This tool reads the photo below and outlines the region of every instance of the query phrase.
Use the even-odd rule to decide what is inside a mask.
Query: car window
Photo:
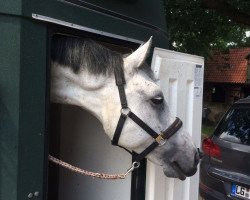
[[[226,140],[232,142],[239,143],[247,145],[250,145],[250,108],[248,107],[241,107],[237,108],[232,108],[224,117],[219,124],[215,131],[215,135],[224,140]]]

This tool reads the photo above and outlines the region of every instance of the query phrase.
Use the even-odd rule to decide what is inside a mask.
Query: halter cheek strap
[[[156,132],[149,126],[145,123],[136,115],[132,112],[128,106],[126,98],[126,95],[124,85],[126,84],[123,71],[115,69],[114,73],[115,75],[116,84],[118,88],[120,98],[121,106],[121,113],[112,141],[112,145],[118,146],[124,149],[130,153],[132,153],[130,151],[123,147],[119,145],[118,144],[121,133],[126,120],[128,117],[131,119],[145,131],[153,138],[154,138],[154,142],[151,144],[143,151],[139,154],[133,152],[133,155],[135,155],[135,160],[138,162],[144,158],[152,151],[158,146],[164,145],[167,139],[168,139],[180,129],[182,125],[182,122],[178,117],[166,130],[159,134]]]

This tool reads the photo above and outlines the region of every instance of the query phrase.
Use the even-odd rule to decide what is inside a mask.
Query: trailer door
[[[151,67],[159,81],[161,87],[168,104],[173,115],[178,116],[183,122],[183,124],[186,129],[191,135],[197,147],[200,147],[201,133],[202,105],[203,85],[204,61],[202,57],[176,52],[158,48],[155,48],[152,61]],[[199,171],[192,177],[182,181],[178,180],[180,179],[166,178],[162,171],[162,169],[149,161],[148,162],[147,167],[146,200],[162,199],[173,200],[198,200],[199,176]]]

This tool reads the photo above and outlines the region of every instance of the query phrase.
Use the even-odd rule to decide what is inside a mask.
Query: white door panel
[[[159,81],[161,87],[168,104],[171,112],[176,116],[177,116],[183,121],[183,125],[192,137],[198,148],[200,146],[201,134],[202,104],[203,81],[204,65],[204,59],[201,57],[167,50],[163,49],[155,48],[152,61],[151,67]],[[146,195],[146,200],[198,200],[199,173],[197,172],[194,176],[183,181],[177,179],[165,178],[161,168],[148,161],[147,172]]]

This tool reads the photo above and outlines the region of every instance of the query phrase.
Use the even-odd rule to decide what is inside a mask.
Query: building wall
[[[242,85],[223,84],[209,83],[205,83],[204,92],[204,99],[203,106],[204,112],[203,117],[205,122],[211,123],[213,124],[217,124],[220,119],[227,110],[229,107],[231,105],[236,101],[240,99],[245,97],[245,95],[242,89]]]

